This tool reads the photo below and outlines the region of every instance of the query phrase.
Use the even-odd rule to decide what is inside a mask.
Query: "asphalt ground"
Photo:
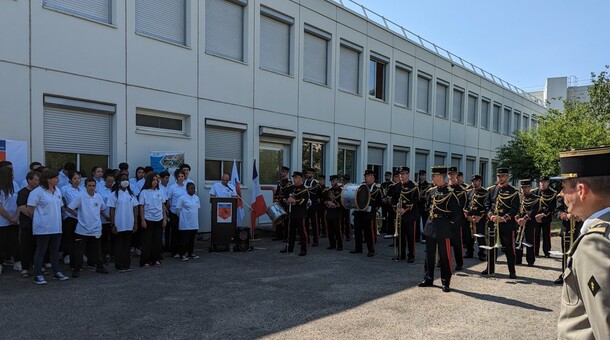
[[[162,267],[145,269],[137,267],[137,258],[132,258],[133,272],[102,274],[87,270],[78,278],[60,282],[47,277],[47,286],[36,286],[31,279],[24,279],[6,266],[0,278],[0,339],[129,339],[406,339],[556,339],[556,327],[560,306],[561,286],[551,283],[560,273],[561,261],[554,258],[536,258],[536,267],[517,266],[518,279],[509,279],[504,255],[500,257],[495,277],[487,278],[479,275],[486,265],[477,259],[465,259],[465,270],[454,273],[451,284],[452,292],[446,294],[440,290],[440,273],[437,268],[434,287],[420,289],[416,284],[423,279],[424,245],[417,244],[415,263],[392,262],[393,248],[388,247],[389,240],[378,239],[376,256],[369,258],[365,254],[348,254],[355,242],[345,242],[345,251],[327,250],[328,239],[321,239],[320,247],[310,248],[307,256],[297,257],[298,246],[293,254],[279,254],[284,244],[263,236],[249,252],[208,252],[208,241],[198,242],[200,259],[183,262],[166,256]],[[559,249],[559,238],[553,237],[553,249]]]

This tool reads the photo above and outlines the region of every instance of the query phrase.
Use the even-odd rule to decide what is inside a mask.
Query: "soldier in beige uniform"
[[[556,178],[562,180],[563,188],[560,194],[563,198],[570,214],[585,220],[580,235],[569,250],[569,257],[563,277],[564,281],[561,304],[561,309],[558,325],[558,339],[610,339],[610,147],[598,147],[568,151],[560,153],[561,176]]]

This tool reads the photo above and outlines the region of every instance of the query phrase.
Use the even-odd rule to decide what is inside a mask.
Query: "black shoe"
[[[108,274],[109,273],[107,269],[103,267],[100,267],[96,269],[96,273],[104,274]]]
[[[78,278],[80,275],[80,270],[74,270],[72,273],[72,278]]]
[[[300,251],[302,252],[299,252],[298,256],[305,256],[307,253],[304,251]]]
[[[483,255],[479,255],[478,257],[480,261],[487,261],[487,257],[484,253]]]
[[[433,285],[433,281],[431,280],[425,279],[419,283],[418,286],[421,287],[432,287]]]
[[[338,251],[342,251],[343,249],[343,247],[337,247],[336,250]]]
[[[486,268],[485,270],[481,272],[481,275],[486,276],[488,275],[492,276],[496,274],[492,272],[491,273],[489,272],[488,271]]]
[[[517,278],[516,273],[510,273],[509,276],[510,279],[515,279]]]
[[[349,252],[352,254],[363,253],[363,251],[361,250],[353,250]]]
[[[463,266],[456,266],[455,269],[455,271],[458,271],[463,270]]]
[[[474,257],[473,254],[469,253],[467,253],[463,258],[469,259],[467,258],[472,258]]]
[[[530,267],[534,267],[534,263],[528,263],[527,266]]]
[[[415,262],[415,259],[413,258],[408,258],[407,261],[407,263],[411,263]]]
[[[367,255],[367,257],[373,257],[374,255],[374,251],[369,251]]]
[[[443,292],[447,293],[451,291],[450,287],[448,286],[450,285],[446,285],[444,283],[441,287]]]
[[[330,246],[325,249],[332,250],[330,249],[334,249],[337,247],[331,246]]]
[[[553,281],[554,284],[563,284],[563,278],[561,275],[559,278]]]

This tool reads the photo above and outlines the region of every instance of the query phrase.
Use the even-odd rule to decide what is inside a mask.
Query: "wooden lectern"
[[[236,232],[237,218],[237,198],[233,197],[229,198],[210,197],[211,209],[211,229],[210,252],[215,251],[230,251],[230,244]]]

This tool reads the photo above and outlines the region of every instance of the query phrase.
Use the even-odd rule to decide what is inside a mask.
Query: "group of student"
[[[0,263],[7,265],[12,257],[13,270],[20,271],[21,278],[29,278],[33,274],[35,283],[42,285],[47,283],[45,276],[49,267],[53,273],[52,278],[61,281],[68,280],[68,276],[61,271],[59,265],[61,259],[70,266],[72,278],[78,278],[84,267],[84,258],[88,268],[102,274],[109,274],[105,266],[113,260],[116,271],[122,273],[131,271],[131,253],[138,255],[141,268],[160,267],[164,248],[175,258],[185,261],[199,257],[193,253],[196,234],[198,230],[198,214],[200,203],[193,180],[189,178],[190,166],[185,163],[173,172],[174,181],[168,172],[155,173],[151,167],[137,167],[134,178],[129,177],[129,164],[119,163],[119,168],[105,170],[98,166],[93,167],[89,176],[83,180],[83,174],[77,171],[74,163],[67,163],[58,171],[45,167],[39,162],[32,163],[24,181],[19,185],[14,180],[13,168],[11,161],[0,161]],[[0,264],[0,275],[4,268]]]

